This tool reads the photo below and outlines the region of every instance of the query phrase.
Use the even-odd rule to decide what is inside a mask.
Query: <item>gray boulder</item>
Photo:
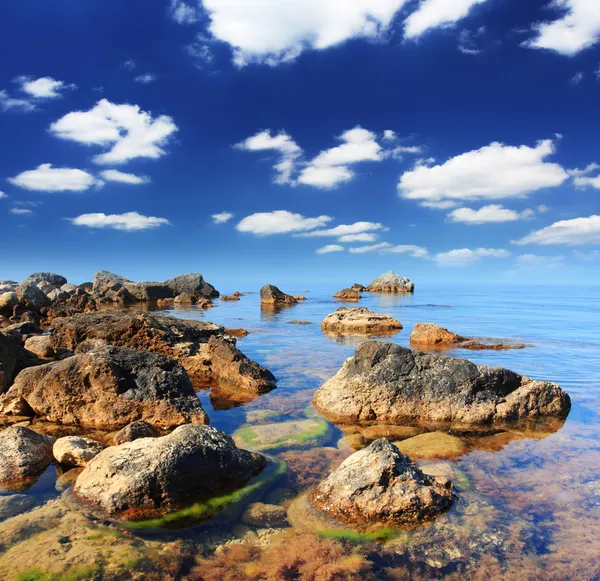
[[[60,275],[54,273],[44,272],[38,272],[31,275],[20,284],[28,284],[29,282],[33,282],[37,284],[43,282],[49,283],[55,287],[60,287],[65,284],[67,284],[67,279]]]
[[[127,282],[122,286],[138,301],[143,302],[154,301],[173,297],[173,290],[166,284],[158,282]]]
[[[65,302],[72,296],[68,293],[60,289],[55,288],[48,292],[47,296],[52,303],[59,302]]]
[[[329,515],[345,523],[359,525],[378,523],[390,525],[416,524],[433,518],[449,509],[454,501],[453,486],[451,482],[443,477],[434,478],[424,474],[414,462],[404,455],[392,444],[385,439],[375,441],[366,448],[355,453],[344,461],[329,477],[318,485],[310,495],[310,499],[317,508]]]
[[[122,288],[124,284],[131,281],[119,275],[114,274],[107,271],[100,271],[95,273],[92,290],[99,295],[104,295],[109,291],[117,291]]]
[[[67,436],[58,439],[54,442],[53,449],[53,455],[56,461],[64,466],[81,467],[85,466],[107,446],[99,442],[88,438],[76,436]]]
[[[36,281],[26,281],[20,285],[17,291],[17,298],[22,305],[34,311],[38,312],[45,307],[50,306],[51,302],[44,292],[38,287]]]
[[[173,291],[173,296],[182,295],[180,294],[186,293],[190,295],[207,298],[215,298],[219,296],[219,292],[211,285],[204,280],[202,274],[198,273],[191,273],[178,276],[168,280],[164,284],[171,288]]]
[[[390,270],[370,283],[366,290],[375,293],[386,293],[393,294],[414,293],[415,284],[406,277],[402,277]]]
[[[74,486],[74,493],[84,501],[100,508],[109,514],[130,518],[170,511],[217,494],[221,495],[245,485],[247,481],[261,472],[268,463],[262,455],[238,449],[232,439],[224,433],[212,427],[196,425],[186,425],[178,428],[169,435],[158,438],[143,438],[119,446],[107,448],[92,460],[79,476]]]
[[[57,287],[50,283],[46,281],[40,281],[37,285],[44,294],[48,295],[53,291],[58,290]]]
[[[430,353],[415,351],[390,343],[378,341],[367,341],[358,346],[353,357],[349,358],[335,376],[323,384],[315,393],[313,403],[328,418],[344,423],[383,422],[391,424],[430,422],[453,422],[474,425],[505,424],[520,420],[528,420],[546,417],[565,417],[570,409],[570,397],[558,385],[545,381],[537,381],[502,368],[475,364],[465,359],[456,359]]]
[[[79,288],[78,286],[73,284],[68,283],[63,285],[59,289],[69,294],[74,294],[77,290]]]
[[[16,426],[12,426],[0,433],[0,484],[7,485],[13,484],[39,476],[43,470],[53,461],[52,448],[55,439],[45,435],[41,435],[27,428]]]

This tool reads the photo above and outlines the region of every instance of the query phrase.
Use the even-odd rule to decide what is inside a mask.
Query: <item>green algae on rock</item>
[[[467,452],[468,448],[464,442],[458,437],[442,432],[428,432],[400,441],[393,442],[396,447],[403,453],[414,459],[431,459],[438,458],[450,460],[456,460]]]

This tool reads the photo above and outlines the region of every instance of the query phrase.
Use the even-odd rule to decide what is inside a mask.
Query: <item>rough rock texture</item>
[[[408,278],[400,276],[392,271],[389,271],[376,279],[370,283],[366,290],[375,293],[389,293],[393,294],[408,293],[414,292],[415,285]]]
[[[162,299],[173,297],[173,290],[165,284],[160,282],[128,282],[124,284],[124,288],[138,301],[142,302],[155,301]]]
[[[159,432],[150,424],[144,421],[135,421],[123,428],[114,435],[113,439],[114,445],[119,445],[134,441],[141,438],[154,437],[159,436]]]
[[[239,301],[240,299],[240,297],[239,296],[229,295],[223,295],[220,297],[222,301]]]
[[[349,288],[345,288],[338,292],[333,295],[333,297],[342,300],[350,302],[355,302],[361,299],[361,295],[359,291]]]
[[[0,433],[0,484],[6,485],[33,478],[39,475],[53,461],[52,448],[55,438],[38,434],[27,428],[16,426],[12,426]]]
[[[129,280],[121,276],[105,271],[99,271],[95,273],[92,290],[99,295],[104,295],[109,291],[118,291]]]
[[[76,436],[66,436],[56,440],[53,446],[53,455],[57,462],[66,466],[81,467],[85,466],[107,446],[97,441],[88,438]]]
[[[447,329],[431,323],[416,323],[410,337],[410,343],[417,348],[430,349],[446,349],[454,347],[472,350],[498,350],[521,349],[527,346],[521,343],[510,343],[493,340],[485,343],[476,340],[461,336],[451,332]]]
[[[32,353],[36,356],[42,358],[52,358],[54,355],[54,351],[51,345],[51,337],[48,335],[41,335],[37,336],[33,336],[26,339],[24,345],[25,349]]]
[[[198,296],[186,292],[177,295],[174,299],[174,303],[179,304],[195,304],[198,300]]]
[[[54,273],[44,272],[38,272],[31,275],[21,283],[23,285],[32,282],[36,284],[43,282],[48,283],[55,287],[59,288],[67,283],[67,279],[60,275]]]
[[[219,292],[211,285],[204,280],[202,274],[198,273],[187,273],[168,280],[164,283],[173,290],[175,296],[184,293],[188,293],[197,296],[207,298],[215,298],[219,296]]]
[[[281,306],[297,304],[298,300],[296,297],[284,293],[275,286],[270,284],[262,287],[260,291],[260,296],[261,304],[273,306]]]
[[[429,520],[449,509],[454,500],[453,487],[452,483],[443,477],[432,478],[424,474],[414,462],[386,440],[382,439],[374,442],[364,449],[355,453],[344,461],[329,477],[317,486],[309,497],[316,507],[331,516],[349,524],[362,524],[379,523],[391,525],[406,524],[417,524],[425,520]]]
[[[20,337],[18,334],[12,335],[6,335],[0,332],[0,394],[5,393],[21,370],[42,363],[37,357],[25,350],[20,344]]]
[[[275,388],[275,379],[270,372],[248,358],[235,347],[235,340],[225,334],[224,329],[211,323],[187,320],[129,311],[80,314],[69,318],[54,320],[51,334],[53,348],[58,353],[74,350],[80,343],[88,339],[101,339],[111,344],[162,354],[174,358],[182,364],[194,380],[209,380],[224,381],[236,386],[256,393]]]
[[[351,288],[351,290],[361,293],[366,291],[367,289],[366,287],[361,284],[357,283],[354,283]]]
[[[78,478],[74,488],[75,494],[83,500],[102,509],[110,514],[133,518],[152,513],[168,511],[216,494],[220,495],[244,485],[248,480],[262,471],[267,464],[266,458],[258,454],[238,449],[232,439],[224,433],[212,427],[195,425],[186,425],[178,428],[171,434],[160,438],[143,438],[120,446],[108,448],[91,461]]]
[[[375,421],[400,424],[424,421],[482,424],[507,423],[520,420],[544,417],[564,417],[570,409],[570,397],[558,385],[544,381],[536,381],[503,368],[477,365],[465,359],[455,359],[435,354],[413,351],[394,344],[378,341],[367,341],[358,346],[354,356],[348,359],[338,373],[318,389],[313,400],[318,409],[329,418],[339,422],[356,423]]]
[[[272,527],[277,528],[288,526],[287,516],[287,512],[282,506],[257,502],[248,506],[242,517],[243,522],[249,525],[264,528]]]
[[[144,420],[157,426],[170,428],[186,423],[208,423],[208,419],[183,368],[170,358],[150,353],[90,342],[81,346],[83,350],[89,346],[90,350],[65,359],[22,371],[6,394],[0,400],[0,409],[5,410],[14,401],[23,398],[36,413],[49,421],[62,424],[115,428],[119,428],[137,420]]]
[[[47,293],[47,296],[52,303],[59,302],[63,302],[69,299],[71,295],[65,291],[58,289],[53,289]]]
[[[365,307],[355,308],[341,307],[333,313],[326,316],[321,325],[324,331],[330,331],[338,333],[371,333],[395,331],[403,329],[401,323],[389,315],[376,313]]]
[[[32,281],[25,282],[20,285],[17,291],[17,296],[20,303],[24,306],[35,311],[38,311],[44,307],[50,306],[50,300],[42,290],[38,287],[36,282]]]
[[[18,298],[16,292],[12,291],[8,291],[0,294],[0,315],[11,315],[14,307],[18,304]]]

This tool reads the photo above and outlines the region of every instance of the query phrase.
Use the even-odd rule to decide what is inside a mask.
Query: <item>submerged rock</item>
[[[367,334],[372,333],[382,333],[398,331],[403,328],[400,322],[389,315],[376,313],[365,307],[353,308],[341,307],[333,313],[327,315],[323,321],[321,326],[324,331],[329,331],[342,334],[351,333]]]
[[[249,359],[235,347],[235,339],[226,335],[223,328],[208,322],[182,320],[174,317],[157,316],[151,313],[120,311],[81,314],[68,318],[54,320],[51,334],[53,348],[58,353],[74,350],[80,343],[88,339],[101,339],[111,344],[167,355],[181,363],[194,381],[224,381],[236,387],[258,393],[274,389],[276,381],[272,374],[257,363]]]
[[[293,305],[298,303],[298,298],[284,293],[277,287],[269,284],[262,287],[260,291],[260,299],[262,305],[279,306]]]
[[[93,439],[76,436],[67,436],[57,439],[53,446],[53,455],[57,462],[65,466],[82,467],[86,465],[107,446]]]
[[[123,428],[114,435],[113,439],[114,445],[120,445],[125,443],[134,441],[141,438],[152,437],[159,437],[159,432],[152,425],[144,421],[140,420],[131,423]]]
[[[392,271],[389,271],[371,282],[366,290],[375,293],[387,293],[392,294],[413,293],[415,286],[408,278],[400,276]]]
[[[242,517],[243,522],[249,525],[262,528],[267,528],[271,527],[278,528],[288,526],[287,517],[287,512],[282,506],[257,502],[248,506]]]
[[[502,368],[477,365],[465,359],[455,359],[435,354],[413,351],[391,343],[376,341],[367,341],[358,346],[353,357],[349,358],[335,376],[323,384],[314,395],[313,403],[327,417],[336,421],[351,423],[372,422],[376,421],[402,424],[425,421],[473,424],[502,424],[519,420],[566,416],[570,408],[570,397],[558,385],[545,381],[537,381]]]
[[[349,288],[345,288],[338,292],[333,295],[333,297],[342,300],[350,302],[356,302],[361,299],[361,294],[359,291]]]
[[[460,348],[472,350],[498,350],[521,349],[527,346],[519,343],[508,343],[494,340],[486,343],[458,335],[444,328],[432,323],[416,323],[414,328],[410,336],[410,343],[417,348],[428,349],[437,349]]]
[[[45,435],[41,435],[27,428],[13,425],[0,433],[0,484],[5,485],[13,484],[39,476],[53,460],[52,449],[54,438]]]
[[[436,459],[456,460],[468,451],[466,444],[459,438],[443,432],[430,432],[422,434],[400,441],[393,442],[399,450],[413,459]]]
[[[347,458],[329,477],[318,485],[309,496],[316,508],[345,523],[359,525],[377,523],[392,525],[415,524],[431,519],[448,510],[454,501],[453,484],[444,477],[432,478],[423,473],[416,464],[385,439],[381,439],[374,442],[364,449]]]
[[[267,466],[267,460],[262,455],[238,449],[232,439],[224,433],[212,427],[196,425],[186,425],[178,428],[171,434],[158,438],[143,438],[120,446],[107,448],[92,460],[79,476],[74,487],[75,494],[84,501],[100,508],[109,514],[129,518],[169,511],[217,493],[221,494],[243,486],[249,479],[258,474]]]
[[[61,424],[118,428],[140,419],[161,427],[170,428],[191,422],[208,424],[208,419],[196,395],[185,370],[172,359],[150,353],[92,342],[81,346],[82,352],[65,359],[22,371],[11,388],[0,400],[0,409],[5,411],[15,401],[25,400],[35,413],[49,421]]]

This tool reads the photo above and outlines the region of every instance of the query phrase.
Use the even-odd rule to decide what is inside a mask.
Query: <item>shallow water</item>
[[[236,302],[217,301],[217,309],[176,308],[162,312],[184,318],[211,321],[229,328],[244,327],[250,334],[237,342],[239,349],[271,370],[279,380],[277,390],[247,401],[211,389],[198,392],[212,425],[236,436],[237,440],[252,427],[302,420],[312,434],[277,443],[264,452],[287,463],[287,471],[236,506],[201,525],[159,531],[168,538],[205,539],[207,529],[217,530],[220,539],[243,537],[249,527],[240,527],[240,515],[245,503],[257,500],[294,506],[294,501],[353,451],[338,426],[325,423],[309,404],[315,389],[338,369],[362,339],[324,335],[319,325],[324,317],[339,306],[364,306],[399,319],[405,329],[385,340],[407,346],[410,332],[415,322],[435,322],[463,336],[516,340],[531,345],[526,349],[503,351],[451,351],[447,355],[467,358],[479,363],[502,366],[531,377],[558,382],[570,395],[574,406],[563,426],[539,427],[537,432],[489,435],[485,438],[464,438],[469,452],[451,463],[463,480],[458,501],[448,514],[421,529],[398,535],[379,546],[371,560],[381,571],[410,570],[419,578],[470,578],[485,577],[569,579],[594,579],[600,576],[600,291],[594,287],[565,287],[423,286],[410,296],[365,295],[358,305],[340,303],[331,298],[335,288],[313,288],[307,293],[302,286],[282,289],[289,293],[306,295],[307,301],[280,311],[261,311],[258,294],[248,294]],[[55,489],[56,469],[51,466],[40,480],[24,493],[44,499],[59,495]],[[297,530],[323,535],[324,524],[316,524],[296,508],[292,523]],[[307,325],[289,324],[293,320],[311,322]],[[245,441],[250,447],[257,444],[256,438]]]

